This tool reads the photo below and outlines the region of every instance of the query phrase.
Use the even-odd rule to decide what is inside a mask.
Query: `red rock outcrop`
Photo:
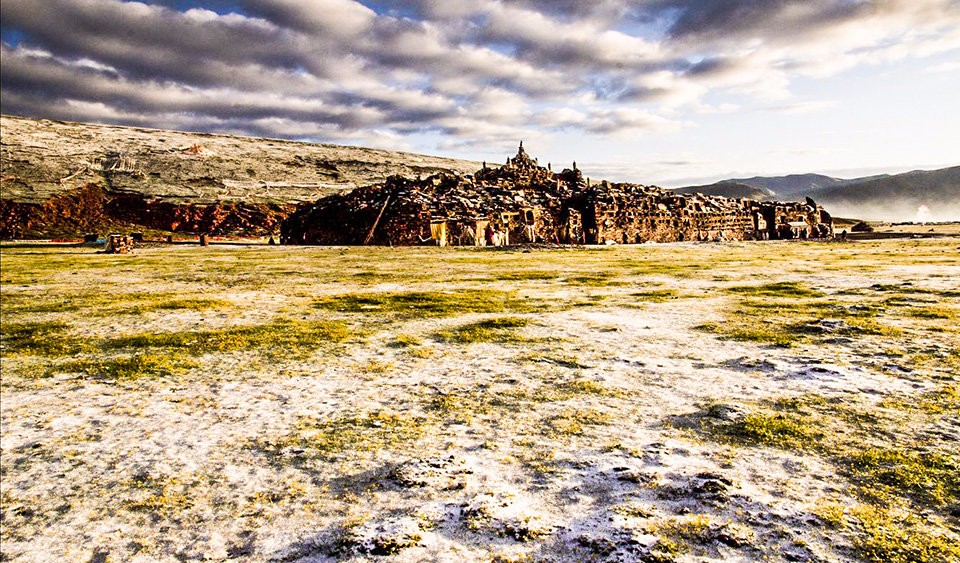
[[[124,193],[112,193],[95,184],[88,185],[50,198],[42,203],[18,202],[0,198],[0,238],[6,239],[74,237],[90,232],[148,229],[181,233],[246,236],[259,236],[277,233],[281,222],[296,208],[292,205],[231,203],[215,203],[203,205],[180,203],[148,198],[140,194]]]

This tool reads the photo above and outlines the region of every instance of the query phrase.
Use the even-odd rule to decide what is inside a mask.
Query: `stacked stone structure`
[[[384,183],[325,198],[297,210],[281,227],[281,243],[288,244],[474,245],[478,246],[535,243],[591,244],[831,237],[832,221],[829,214],[811,200],[804,202],[767,202],[691,194],[680,195],[657,187],[603,182],[591,185],[575,166],[555,174],[527,154],[521,143],[517,154],[500,167],[485,167],[469,176],[439,174],[425,179],[391,177]]]
[[[117,234],[108,235],[105,243],[104,252],[108,254],[127,254],[133,252],[134,246],[134,242],[132,236]]]

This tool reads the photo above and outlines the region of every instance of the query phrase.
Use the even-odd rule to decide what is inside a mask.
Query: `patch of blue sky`
[[[4,43],[11,47],[17,47],[22,42],[28,39],[29,35],[21,29],[10,26],[2,26],[0,29],[0,39]]]
[[[400,18],[404,18],[417,20],[422,19],[421,15],[412,3],[400,3],[388,1],[366,0],[360,2],[375,12],[379,15]]]
[[[621,76],[614,76],[607,73],[597,73],[589,81],[589,89],[599,100],[615,100],[621,97],[630,88],[627,83]]]
[[[503,41],[490,41],[482,43],[482,46],[500,54],[510,57],[516,57],[518,50],[517,46],[515,43]]]
[[[182,12],[192,9],[202,9],[211,11],[221,15],[226,15],[232,13],[247,15],[242,2],[230,0],[206,0],[202,1],[192,0],[160,0],[158,1],[147,1],[146,4],[161,5]],[[127,2],[136,2],[140,0],[123,0]]]
[[[657,41],[667,37],[671,28],[681,15],[682,11],[674,8],[662,10],[657,13],[646,12],[641,8],[634,8],[628,12],[622,20],[612,29],[622,33],[652,41]]]
[[[292,71],[295,75],[303,77],[308,77],[313,76],[313,73],[303,65],[298,64],[293,67]]]

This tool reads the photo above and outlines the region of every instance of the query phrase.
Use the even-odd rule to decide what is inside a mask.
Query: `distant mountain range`
[[[835,216],[850,217],[883,221],[960,221],[960,166],[930,171],[915,171],[894,175],[880,175],[849,179],[844,179],[816,174],[797,174],[775,177],[758,177],[723,180],[713,184],[678,188],[673,191],[680,193],[701,193],[728,197],[767,200],[796,200],[809,197],[821,204]]]

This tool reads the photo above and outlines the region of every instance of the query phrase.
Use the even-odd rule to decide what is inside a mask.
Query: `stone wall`
[[[493,245],[529,243],[590,244],[797,238],[832,235],[832,220],[815,202],[765,202],[692,194],[680,195],[657,187],[603,182],[591,185],[574,166],[556,174],[527,155],[521,144],[518,154],[501,167],[484,167],[472,175],[437,175],[424,179],[390,177],[385,183],[317,200],[314,204],[301,206],[282,226],[281,242],[286,244]]]

